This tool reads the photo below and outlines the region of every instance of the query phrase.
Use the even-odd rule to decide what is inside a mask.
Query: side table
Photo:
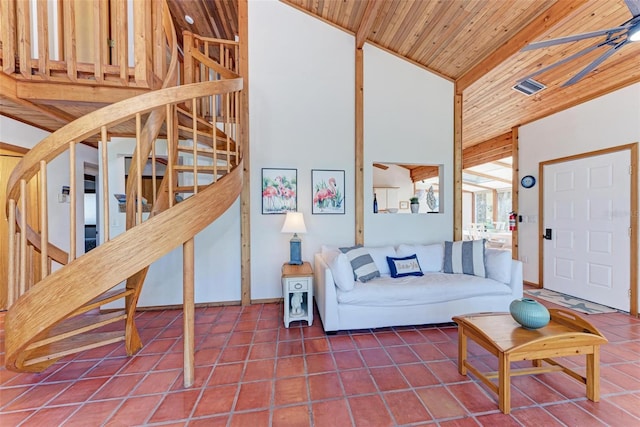
[[[286,263],[282,265],[282,280],[284,303],[284,324],[287,329],[291,321],[306,320],[311,327],[313,321],[313,271],[309,262],[305,262],[301,265],[293,265]]]

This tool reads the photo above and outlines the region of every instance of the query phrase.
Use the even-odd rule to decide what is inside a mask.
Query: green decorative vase
[[[535,300],[530,298],[523,298],[512,301],[510,305],[510,312],[515,321],[527,329],[537,329],[546,326],[550,320],[550,314],[546,307]]]

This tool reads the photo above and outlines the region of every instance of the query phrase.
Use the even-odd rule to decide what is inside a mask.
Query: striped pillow
[[[380,277],[380,273],[367,249],[359,245],[351,247],[338,248],[346,255],[350,262],[354,273],[354,280],[358,280],[364,283],[376,277]]]
[[[449,241],[445,242],[444,260],[443,269],[444,273],[459,273],[473,275],[481,277],[486,277],[485,260],[485,239],[480,240],[451,242]]]

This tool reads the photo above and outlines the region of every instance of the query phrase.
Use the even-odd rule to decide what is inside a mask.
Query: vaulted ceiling
[[[457,91],[463,95],[463,148],[469,147],[509,133],[512,127],[527,123],[640,81],[640,42],[629,43],[576,83],[567,87],[560,86],[605,51],[607,46],[536,76],[547,88],[529,97],[511,89],[517,80],[603,40],[605,36],[522,52],[522,48],[532,42],[616,27],[630,19],[632,15],[624,0],[367,0],[280,0],[285,3],[356,36],[356,40],[372,44],[456,83]],[[233,38],[237,32],[237,8],[234,0],[170,0],[170,6],[179,27],[210,37]],[[187,13],[196,21],[191,26],[183,19]],[[637,4],[640,8],[640,0],[626,0]]]

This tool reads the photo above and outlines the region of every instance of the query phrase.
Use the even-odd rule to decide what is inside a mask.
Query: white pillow
[[[355,284],[352,267],[347,256],[343,253],[340,253],[328,264],[334,278],[334,281],[340,290],[345,291],[349,291],[353,289]]]
[[[381,275],[383,274],[390,275],[391,273],[387,261],[387,257],[395,257],[397,256],[395,248],[392,246],[384,246],[382,247],[364,247],[368,252],[373,260],[377,268]]]
[[[485,251],[485,265],[488,278],[507,284],[509,284],[511,280],[511,266],[512,256],[511,251],[487,248]]]
[[[416,254],[421,268],[422,272],[438,272],[442,271],[442,267],[444,252],[443,244],[437,243],[436,244],[424,245],[414,245],[402,244],[398,247],[397,254],[398,257],[404,257]]]
[[[353,289],[354,285],[354,274],[350,263],[346,255],[338,250],[328,250],[323,253],[323,257],[329,268],[330,269],[335,283],[338,288],[344,291],[349,291]]]

